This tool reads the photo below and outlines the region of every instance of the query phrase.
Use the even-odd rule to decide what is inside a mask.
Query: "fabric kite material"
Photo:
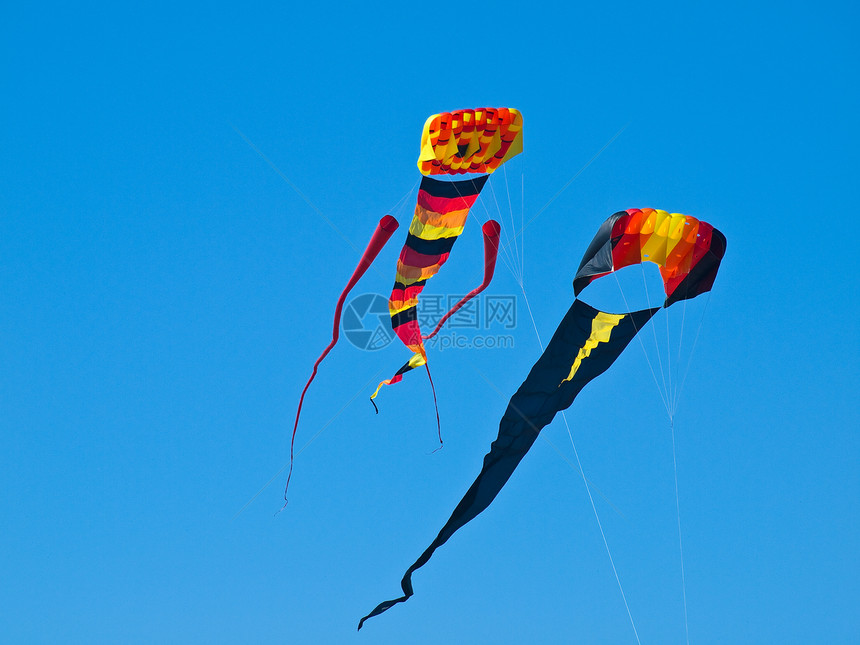
[[[467,294],[450,309],[439,321],[433,331],[429,334],[422,336],[422,340],[428,340],[434,337],[442,328],[447,320],[472,299],[485,290],[490,284],[493,278],[498,253],[501,228],[498,222],[494,220],[489,220],[481,227],[484,240],[484,277],[482,283]]]
[[[482,470],[433,542],[407,570],[401,582],[404,596],[383,602],[359,622],[359,630],[368,618],[378,615],[398,603],[403,602],[413,595],[412,576],[414,571],[426,564],[437,548],[441,546],[459,529],[487,508],[500,491],[536,440],[541,430],[550,423],[558,412],[569,407],[585,385],[608,369],[638,332],[660,308],[653,308],[622,314],[606,314],[576,299],[558,327],[542,355],[512,398],[501,420],[498,435],[484,459]]]
[[[492,173],[503,163],[522,152],[522,115],[518,110],[510,108],[480,108],[460,110],[433,115],[427,119],[422,133],[421,150],[417,166],[423,175],[478,173]]]
[[[726,248],[726,237],[711,225],[692,217],[650,208],[620,211],[612,215],[603,223],[586,251],[573,282],[576,297],[589,284],[596,279],[624,267],[647,261],[657,264],[660,268],[666,294],[665,307],[682,300],[692,298],[711,289]]]
[[[413,356],[389,379],[382,381],[370,397],[372,403],[382,386],[399,382],[405,373],[424,365],[433,388],[423,341],[434,336],[449,317],[488,286],[493,276],[499,245],[500,225],[492,219],[483,226],[485,258],[484,280],[443,317],[430,335],[422,336],[418,323],[417,307],[419,295],[428,279],[437,273],[447,259],[456,238],[462,233],[469,210],[475,202],[489,175],[505,162],[523,151],[522,114],[514,108],[490,108],[486,107],[434,114],[428,118],[422,131],[418,168],[425,177],[421,182],[415,214],[398,263],[395,284],[389,302],[392,326],[396,334],[413,352]],[[432,179],[427,175],[455,175],[467,173],[481,174],[477,179],[447,182]]]
[[[392,378],[381,382],[372,396],[373,401],[382,386],[399,382],[405,372],[426,364],[426,353],[418,318],[418,302],[427,280],[434,276],[448,259],[452,247],[463,230],[470,209],[474,204],[489,176],[485,175],[474,179],[450,182],[441,181],[428,177],[423,177],[418,195],[416,208],[405,243],[398,259],[394,286],[389,299],[389,309],[392,327],[399,339],[414,353]],[[492,248],[490,274],[494,266],[498,247],[498,224],[493,221],[494,229],[484,229],[486,249],[488,233],[495,236],[495,244]]]
[[[301,394],[297,409],[295,421],[290,444],[290,464],[284,494],[285,502],[293,468],[295,439],[303,403],[304,397],[315,377],[319,366],[339,340],[340,323],[342,312],[346,297],[371,265],[400,224],[390,215],[385,215],[379,222],[373,234],[352,275],[343,290],[336,304],[333,322],[332,339],[314,364],[311,374]]]

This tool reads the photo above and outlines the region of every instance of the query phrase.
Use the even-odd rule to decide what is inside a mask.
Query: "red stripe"
[[[713,229],[713,226],[705,222],[700,222],[697,237],[693,251],[693,257],[691,266],[691,270],[695,266],[710,249]]]
[[[478,194],[465,195],[452,198],[440,197],[434,196],[423,190],[419,190],[417,201],[418,205],[426,209],[437,213],[444,214],[454,211],[470,209],[474,204],[477,199]]]
[[[406,301],[417,297],[422,291],[425,285],[410,286],[403,288],[395,287],[392,291],[389,301]]]
[[[417,319],[403,323],[395,328],[394,331],[403,343],[408,346],[416,346],[421,344],[421,334]]]
[[[436,264],[444,264],[449,257],[449,253],[445,253],[437,255],[428,255],[420,253],[404,245],[399,258],[402,263],[408,267],[417,267],[424,268],[432,266]]]

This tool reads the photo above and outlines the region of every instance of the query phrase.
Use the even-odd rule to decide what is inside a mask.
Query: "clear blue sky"
[[[430,352],[446,446],[439,453],[429,387],[419,372],[380,394],[378,417],[365,397],[409,356],[401,345],[367,353],[343,341],[328,358],[306,400],[297,448],[316,438],[297,458],[288,508],[279,515],[285,474],[255,496],[286,463],[294,408],[314,360],[328,341],[333,306],[358,257],[375,222],[407,194],[400,230],[354,293],[388,293],[413,202],[420,127],[432,112],[487,105],[517,107],[524,114],[525,152],[507,169],[515,220],[533,218],[620,130],[624,130],[534,221],[524,233],[524,285],[545,342],[573,299],[571,281],[582,254],[601,221],[619,209],[648,206],[691,214],[716,225],[728,237],[728,251],[713,292],[689,304],[685,341],[701,329],[674,423],[691,644],[860,643],[860,516],[857,264],[853,222],[858,171],[858,9],[850,3],[550,3],[427,5],[285,3],[15,4],[6,8],[0,29],[0,640],[6,643],[581,643],[637,643],[562,422],[550,426],[490,509],[457,534],[414,579],[416,596],[355,632],[356,621],[379,601],[398,595],[401,574],[435,535],[480,468],[506,403],[541,352],[516,281],[502,265],[489,292],[519,296],[513,348]],[[609,372],[586,389],[566,414],[587,476],[601,490],[595,501],[640,640],[650,644],[685,643],[670,426],[642,350],[634,343]],[[428,294],[459,294],[479,282],[481,216],[475,215]],[[506,178],[496,174],[489,185],[503,196]],[[271,159],[287,182],[236,131]]]

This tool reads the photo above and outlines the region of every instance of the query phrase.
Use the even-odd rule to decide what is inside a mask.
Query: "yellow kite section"
[[[597,347],[600,342],[608,342],[612,331],[626,315],[622,314],[611,314],[603,312],[598,312],[592,323],[592,328],[591,335],[580,349],[569,374],[559,385],[567,381],[571,381],[581,364],[582,360],[588,357],[593,349]]]

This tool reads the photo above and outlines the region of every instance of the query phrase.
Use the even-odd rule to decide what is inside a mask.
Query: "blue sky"
[[[430,542],[478,471],[507,402],[541,352],[519,285],[503,265],[487,294],[518,297],[512,348],[431,351],[445,446],[439,453],[429,384],[419,372],[380,394],[378,417],[365,397],[409,356],[397,343],[370,353],[342,341],[324,364],[305,401],[289,507],[279,515],[293,414],[313,362],[329,339],[333,306],[359,255],[376,222],[399,201],[400,229],[353,293],[388,293],[412,206],[420,129],[428,114],[465,107],[513,106],[524,114],[525,152],[489,182],[499,196],[511,189],[514,218],[502,208],[506,232],[540,213],[524,234],[524,283],[538,331],[545,343],[573,299],[571,281],[584,250],[602,220],[619,209],[650,206],[700,217],[725,232],[729,249],[712,293],[688,304],[683,335],[692,361],[674,420],[690,643],[856,643],[860,635],[860,516],[857,265],[851,223],[858,165],[857,7],[848,3],[622,3],[609,6],[499,3],[488,6],[222,4],[76,5],[44,3],[7,7],[0,29],[0,402],[0,578],[0,640],[12,643],[557,643],[686,643],[670,425],[649,367],[659,349],[632,345],[609,372],[586,388],[566,415],[586,474],[600,491],[594,500],[633,620],[628,617],[561,418],[547,429],[493,505],[452,539],[414,578],[416,596],[355,632],[356,621],[380,601],[398,595],[401,573]],[[476,209],[447,266],[427,287],[427,294],[459,294],[479,283],[481,214]],[[678,314],[654,320],[658,345],[681,336]]]

